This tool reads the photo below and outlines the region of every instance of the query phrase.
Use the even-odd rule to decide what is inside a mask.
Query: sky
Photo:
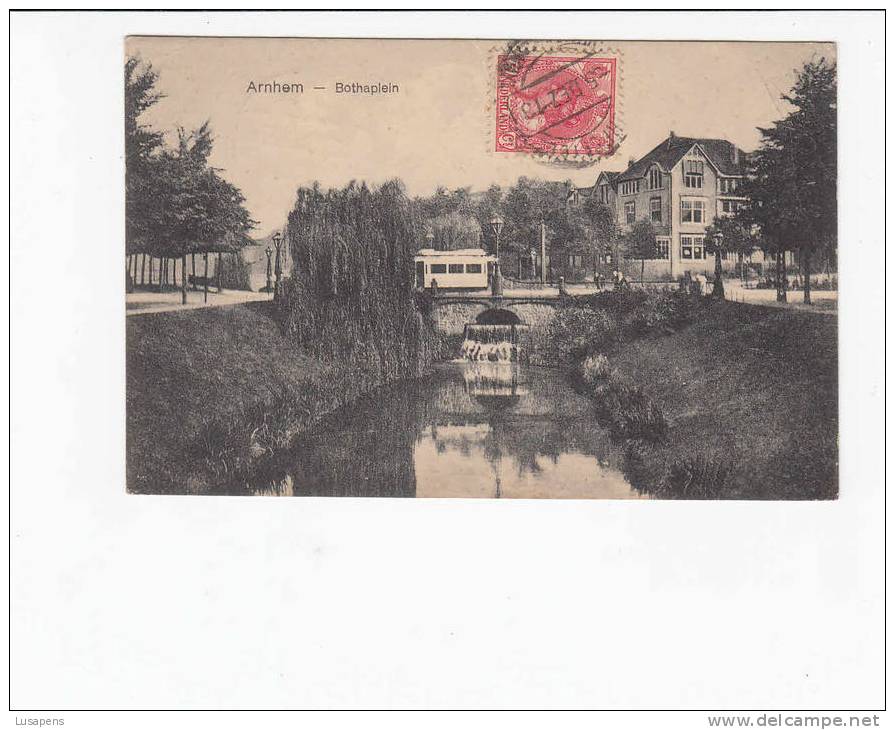
[[[814,43],[624,41],[600,43],[606,54],[618,57],[617,128],[624,138],[614,155],[582,170],[553,166],[521,153],[494,152],[496,57],[507,41],[462,40],[128,37],[125,53],[139,56],[160,74],[158,89],[166,96],[140,120],[173,136],[178,125],[191,130],[209,119],[216,139],[210,163],[245,194],[247,208],[259,225],[252,235],[263,236],[284,225],[298,188],[319,181],[323,187],[343,186],[353,179],[374,184],[400,177],[410,195],[429,195],[437,186],[485,189],[491,184],[511,185],[521,176],[570,181],[579,186],[592,185],[601,170],[624,170],[629,159],[643,155],[673,131],[679,136],[727,138],[749,152],[759,145],[758,129],[787,114],[788,106],[779,96],[790,89],[803,62],[820,57],[835,59],[835,45]],[[373,96],[334,93],[337,83],[397,83],[399,92]],[[273,82],[303,84],[302,94],[259,94],[248,91],[250,85]]]

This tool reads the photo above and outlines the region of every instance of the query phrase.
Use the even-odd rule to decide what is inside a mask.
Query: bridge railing
[[[554,289],[558,287],[558,282],[541,282],[539,279],[535,280],[526,280],[503,276],[503,284],[505,289],[525,289],[529,290],[536,289]]]

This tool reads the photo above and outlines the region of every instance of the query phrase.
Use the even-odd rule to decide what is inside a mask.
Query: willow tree
[[[399,181],[391,181],[376,189],[353,182],[343,189],[321,190],[319,186],[298,189],[294,209],[289,213],[286,237],[292,260],[292,274],[284,283],[279,302],[287,331],[309,350],[322,357],[348,359],[357,366],[357,377],[373,384],[420,373],[433,356],[435,344],[432,331],[417,302],[413,284],[413,258],[422,238],[423,228]]]

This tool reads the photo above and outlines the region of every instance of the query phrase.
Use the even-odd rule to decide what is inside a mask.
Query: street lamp
[[[531,265],[531,278],[533,279],[535,278],[536,268],[537,255],[536,251],[532,248],[529,252],[530,259]]]
[[[266,286],[265,291],[273,293],[272,274],[272,262],[271,258],[273,251],[270,246],[266,246],[265,252],[267,257],[266,278]]]
[[[499,215],[495,214],[490,221],[490,225],[496,240],[495,250],[496,254],[495,266],[492,281],[492,296],[502,296],[502,284],[500,266],[500,234],[504,224],[504,220]]]
[[[435,237],[434,233],[430,230],[428,230],[425,235],[425,237],[427,241],[428,246],[431,248],[433,244]]]
[[[723,241],[724,237],[723,232],[719,231],[714,235],[715,249],[715,273],[712,294],[712,298],[724,299],[725,295],[722,277],[721,252],[723,247]]]
[[[276,299],[280,296],[281,282],[281,276],[282,272],[281,265],[281,246],[282,240],[280,232],[277,231],[273,233],[272,239],[274,244],[276,256],[275,259],[275,277],[274,298]]]

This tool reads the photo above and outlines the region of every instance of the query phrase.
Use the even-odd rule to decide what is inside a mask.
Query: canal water
[[[628,484],[621,470],[622,454],[595,421],[591,401],[574,391],[565,375],[555,370],[520,365],[514,356],[501,351],[499,359],[465,360],[439,364],[429,376],[380,389],[357,403],[332,414],[295,442],[284,464],[287,476],[274,486],[258,491],[264,494],[371,497],[582,498],[628,499],[642,496]]]

